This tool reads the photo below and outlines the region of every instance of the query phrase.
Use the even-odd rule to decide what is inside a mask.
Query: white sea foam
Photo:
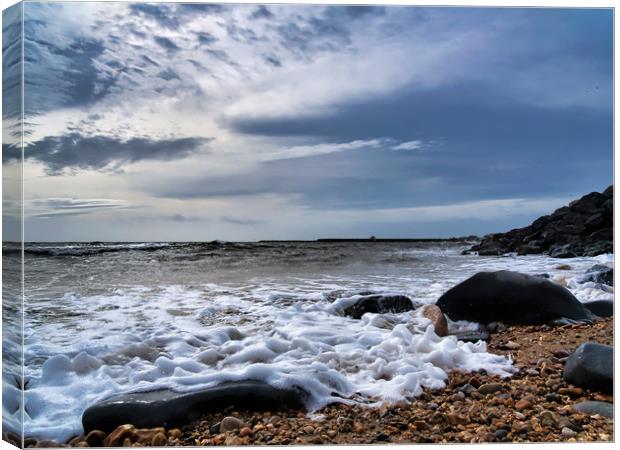
[[[204,284],[124,287],[105,294],[86,296],[67,294],[62,299],[75,315],[61,320],[32,320],[26,327],[27,349],[26,431],[28,435],[64,441],[81,432],[81,414],[90,405],[115,393],[150,390],[165,387],[181,391],[193,390],[231,380],[260,379],[276,387],[300,386],[310,394],[307,406],[311,412],[330,402],[362,402],[371,406],[413,399],[423,388],[442,388],[450,370],[486,370],[490,373],[508,377],[513,371],[511,360],[487,352],[485,343],[463,343],[452,337],[439,338],[419,311],[396,314],[366,314],[359,320],[343,317],[342,310],[357,300],[356,292],[370,289],[376,292],[405,294],[422,304],[434,303],[444,291],[478,271],[508,269],[531,273],[548,273],[554,281],[564,283],[582,302],[613,298],[613,291],[591,283],[581,284],[577,282],[593,263],[613,265],[613,256],[559,260],[541,256],[494,258],[460,256],[454,251],[447,262],[414,270],[409,275],[355,276],[316,276],[291,280],[261,279],[242,284]],[[450,329],[475,329],[478,325],[465,322],[450,322]],[[559,263],[570,263],[571,270],[556,269]],[[335,290],[341,298],[332,301]],[[4,395],[15,396],[6,389]]]

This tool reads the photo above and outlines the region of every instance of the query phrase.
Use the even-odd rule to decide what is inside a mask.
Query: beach
[[[480,332],[478,323],[448,320],[449,337],[438,336],[422,311],[448,290],[477,272],[507,269],[541,277],[568,288],[583,303],[613,299],[613,287],[584,279],[592,265],[613,266],[613,254],[559,260],[543,255],[485,257],[463,254],[472,242],[438,242],[152,243],[28,244],[25,255],[33,278],[26,277],[28,297],[26,313],[26,429],[28,442],[83,443],[88,432],[81,424],[86,409],[118,394],[166,389],[187,395],[222,384],[253,380],[275,388],[301,391],[303,407],[290,416],[279,414],[283,428],[260,430],[259,415],[238,413],[252,434],[226,436],[206,431],[231,412],[224,408],[200,420],[178,425],[183,431],[163,434],[169,444],[224,443],[266,443],[411,441],[424,440],[472,441],[500,429],[489,417],[476,419],[469,410],[471,398],[457,393],[462,381],[475,377],[474,385],[500,381],[511,399],[499,397],[506,405],[497,417],[510,427],[500,440],[576,439],[605,440],[611,429],[606,419],[583,418],[583,426],[592,423],[595,431],[578,435],[542,432],[534,424],[531,432],[513,433],[515,403],[526,395],[514,384],[524,379],[536,386],[560,376],[562,360],[555,360],[545,336],[568,335],[562,344],[569,353],[582,341],[590,339],[606,344],[613,340],[611,319],[571,328],[511,328],[484,341],[464,342],[454,334]],[[410,298],[408,310],[370,312],[352,317],[349,308],[365,298]],[[564,385],[558,380],[533,399],[531,413],[541,408],[558,415],[576,399],[563,397],[560,403],[538,402]],[[551,359],[552,378],[521,373],[525,369],[540,370],[538,359]],[[397,407],[404,419],[381,416],[383,410]],[[485,409],[497,398],[474,398],[474,403]],[[500,344],[510,339],[523,349],[507,351]],[[456,418],[448,433],[439,415]],[[430,430],[419,430],[414,416],[423,417]],[[348,419],[358,416],[363,419],[357,429]],[[583,398],[596,399],[596,393],[585,392]],[[43,286],[37,277],[53,280]],[[460,424],[460,415],[473,418]],[[571,333],[582,334],[573,343]],[[329,425],[321,427],[321,415]]]

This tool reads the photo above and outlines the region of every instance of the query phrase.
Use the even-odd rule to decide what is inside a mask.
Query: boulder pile
[[[540,217],[530,225],[522,228],[514,229],[505,233],[498,233],[485,236],[480,243],[472,247],[469,251],[474,251],[483,256],[504,254],[514,252],[521,255],[546,253],[553,257],[564,258],[580,256],[592,256],[613,252],[613,186],[609,186],[603,193],[593,192],[578,199],[548,215]]]

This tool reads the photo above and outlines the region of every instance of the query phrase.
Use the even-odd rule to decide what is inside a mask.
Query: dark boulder
[[[168,427],[186,424],[197,419],[207,412],[220,411],[229,407],[244,410],[257,411],[291,409],[303,409],[307,394],[299,388],[277,389],[263,382],[257,381],[234,381],[193,392],[181,393],[166,389],[154,391],[118,395],[91,406],[82,414],[82,422],[85,434],[93,430],[111,431],[123,424],[131,424],[138,428]]]
[[[344,315],[355,319],[359,319],[366,313],[377,313],[381,314],[388,313],[399,313],[413,310],[414,306],[412,302],[408,297],[401,295],[371,295],[369,296],[361,297],[356,303],[344,309]]]
[[[606,393],[613,393],[613,347],[595,343],[586,342],[578,347],[568,358],[565,365],[563,375],[564,380],[579,387],[585,388]]]
[[[436,304],[451,320],[467,320],[486,324],[499,321],[510,324],[543,324],[555,322],[591,321],[596,317],[578,301],[567,289],[544,278],[508,271],[480,272],[452,288],[441,296]]]
[[[584,303],[584,306],[594,314],[599,317],[613,317],[613,308],[614,302],[610,300],[598,300],[593,302]]]

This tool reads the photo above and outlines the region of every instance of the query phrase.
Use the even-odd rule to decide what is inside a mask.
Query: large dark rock
[[[541,217],[528,226],[512,230],[505,233],[498,233],[485,236],[480,243],[472,247],[469,251],[474,251],[483,256],[498,255],[513,252],[521,255],[545,253],[558,258],[566,258],[580,256],[594,256],[600,254],[613,252],[613,186],[609,186],[603,193],[595,192],[588,194],[564,207],[558,209],[551,214]]]
[[[222,384],[195,392],[181,393],[166,389],[154,391],[119,395],[100,402],[88,408],[82,415],[82,422],[85,434],[94,429],[110,432],[120,425],[131,424],[138,428],[167,427],[186,424],[197,419],[206,412],[219,411],[231,406],[237,409],[256,411],[290,409],[303,409],[307,394],[299,388],[277,389],[263,382],[257,381],[235,381]]]
[[[594,314],[599,317],[613,317],[613,301],[609,300],[598,300],[593,302],[584,303],[584,306]]]
[[[543,324],[555,321],[590,321],[596,317],[587,309],[564,287],[542,278],[509,271],[499,271],[497,272],[480,272],[452,288],[440,297],[437,303],[443,313],[453,320],[467,320],[487,324],[491,322],[502,322],[512,324]]]
[[[613,393],[613,347],[600,344],[587,342],[579,346],[568,358],[565,365],[563,375],[564,380],[577,386],[607,393]]]
[[[371,295],[369,296],[362,297],[355,303],[344,310],[344,315],[355,319],[359,319],[366,313],[377,313],[381,314],[386,313],[399,313],[413,310],[414,306],[412,302],[408,297],[400,295]]]

